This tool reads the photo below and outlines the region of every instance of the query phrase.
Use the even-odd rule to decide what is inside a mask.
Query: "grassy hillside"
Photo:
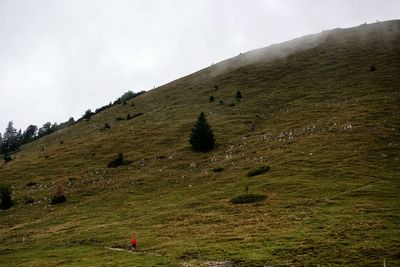
[[[0,213],[0,266],[297,266],[382,266],[384,259],[388,267],[400,265],[400,21],[396,20],[346,29],[337,29],[242,54],[145,93],[125,104],[115,106],[94,116],[87,122],[83,121],[24,146],[12,162],[0,163],[0,182],[12,184],[16,206]],[[200,112],[204,112],[214,131],[218,147],[207,153],[192,153],[188,141],[190,130]],[[265,200],[252,204],[231,204],[231,199],[244,193],[247,185],[250,193],[268,196]],[[59,185],[64,186],[67,203],[50,206],[50,199]],[[109,248],[129,248],[129,238],[133,230],[138,236],[139,252],[135,254]],[[114,159],[119,152],[133,164],[107,169],[107,163]],[[270,171],[247,178],[247,172],[264,165],[270,166]],[[145,113],[131,120],[115,120],[141,112]],[[240,101],[234,99],[237,91],[243,93]],[[32,204],[24,204],[28,196],[36,201]],[[112,127],[108,130],[102,130],[106,122]],[[37,182],[34,186],[27,186],[27,182]],[[211,94],[216,100],[209,102]]]

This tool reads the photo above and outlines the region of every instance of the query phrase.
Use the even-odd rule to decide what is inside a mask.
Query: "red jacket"
[[[131,239],[131,244],[133,245],[137,245],[137,240],[135,239]]]

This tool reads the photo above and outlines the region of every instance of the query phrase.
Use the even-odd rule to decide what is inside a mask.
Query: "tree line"
[[[7,156],[18,150],[21,145],[31,142],[37,139],[50,134],[56,131],[67,127],[72,125],[76,122],[72,116],[68,121],[59,124],[55,123],[47,122],[41,127],[34,125],[29,125],[22,133],[21,129],[17,131],[13,124],[13,121],[9,121],[7,126],[3,135],[0,132],[0,152],[6,156]]]
[[[22,133],[21,129],[17,130],[13,125],[13,121],[9,121],[9,122],[5,130],[4,134],[0,134],[0,154],[2,154],[6,157],[15,152],[18,151],[20,146],[27,143],[31,142],[42,137],[50,134],[56,131],[70,126],[82,120],[88,121],[92,115],[96,114],[113,106],[119,104],[123,104],[127,101],[136,97],[144,93],[144,91],[142,91],[135,93],[131,91],[127,91],[120,97],[117,100],[97,109],[93,112],[89,109],[83,114],[81,118],[75,121],[73,117],[70,117],[69,120],[59,124],[56,123],[46,122],[41,128],[36,125],[29,125]]]

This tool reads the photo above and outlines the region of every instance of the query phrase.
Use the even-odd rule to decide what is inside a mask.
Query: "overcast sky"
[[[89,107],[93,110],[112,101],[128,90],[136,91],[148,90],[240,53],[327,29],[356,26],[360,24],[400,18],[400,0],[340,0],[332,1],[310,0],[140,0],[101,0],[0,0],[0,132],[3,133],[8,121],[13,120],[15,127],[24,129],[30,124],[41,125],[47,121],[58,122],[66,121],[71,115],[77,120]]]

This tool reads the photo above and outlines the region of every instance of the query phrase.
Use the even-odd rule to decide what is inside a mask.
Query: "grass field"
[[[0,182],[12,185],[16,206],[0,213],[0,266],[305,266],[382,266],[384,259],[387,266],[400,266],[400,20],[328,31],[240,55],[150,91],[122,105],[115,106],[92,117],[88,123],[84,121],[23,146],[12,162],[0,163]],[[204,112],[214,131],[218,147],[207,153],[192,152],[188,142],[190,130],[200,112]],[[231,204],[230,199],[245,193],[247,185],[249,193],[266,195],[267,199],[251,204]],[[59,184],[64,187],[67,203],[50,206],[50,199]],[[121,152],[132,164],[115,168],[105,167]],[[131,232],[138,234],[138,252],[133,255],[122,249],[128,249]],[[266,164],[271,170],[248,178],[247,173]],[[130,120],[116,121],[116,118],[141,112],[145,114]],[[24,204],[28,196],[35,200],[35,204]],[[239,101],[234,98],[238,90],[244,95]],[[112,127],[108,130],[101,130],[106,122]],[[29,188],[27,182],[37,182]],[[209,102],[211,94],[216,100]]]

